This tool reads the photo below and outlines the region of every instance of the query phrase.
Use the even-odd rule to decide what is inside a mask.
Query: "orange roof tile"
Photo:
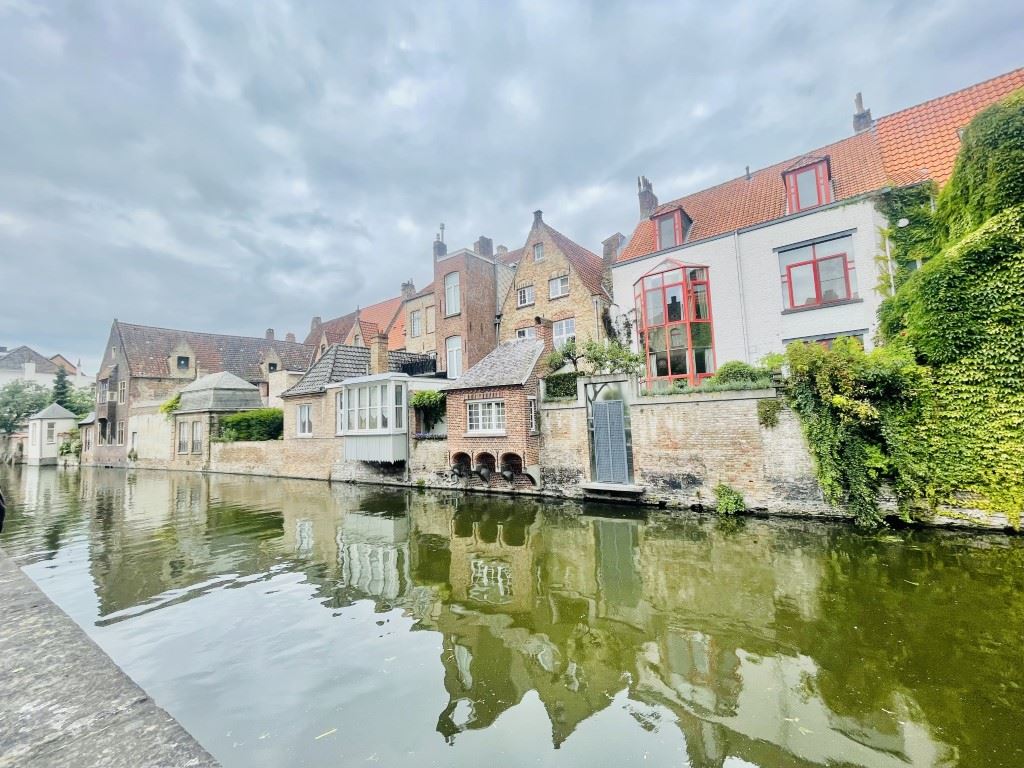
[[[654,216],[682,207],[693,221],[687,242],[696,242],[783,217],[786,213],[786,196],[782,173],[813,157],[829,156],[836,200],[843,200],[880,189],[890,184],[905,185],[931,178],[941,184],[948,180],[959,146],[958,129],[964,127],[978,112],[1024,84],[1024,68],[878,119],[873,129],[754,172],[749,179],[743,176],[660,205],[654,212]],[[623,262],[649,254],[657,249],[656,224],[650,217],[640,221],[617,261]]]

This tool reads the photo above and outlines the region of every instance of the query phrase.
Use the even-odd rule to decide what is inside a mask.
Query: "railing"
[[[430,375],[436,373],[436,359],[432,358],[424,358],[424,359],[412,362],[403,363],[401,366],[401,372],[410,376],[419,376]]]

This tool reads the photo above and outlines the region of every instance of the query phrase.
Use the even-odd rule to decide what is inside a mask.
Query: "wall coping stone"
[[[629,405],[633,408],[640,407],[647,405],[667,405],[683,403],[699,403],[721,401],[754,400],[771,399],[777,397],[778,390],[774,388],[765,388],[761,389],[720,391],[722,392],[700,392],[684,394],[662,395],[649,395],[641,396]]]

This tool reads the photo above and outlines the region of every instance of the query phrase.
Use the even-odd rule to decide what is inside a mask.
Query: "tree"
[[[54,381],[52,393],[52,402],[67,408],[72,388],[65,366],[61,365],[58,370]]]
[[[84,387],[80,388],[71,388],[65,406],[71,411],[80,416],[84,416],[94,409],[95,405],[95,392],[94,387]]]
[[[634,352],[617,340],[610,340],[604,343],[591,340],[586,343],[583,352],[583,357],[592,369],[593,373],[598,374],[624,373],[630,376],[638,376],[644,367],[644,359],[642,355]]]
[[[22,381],[14,381],[0,388],[0,432],[10,435],[24,425],[27,417],[41,410],[51,402],[51,392],[46,388],[34,383]]]
[[[556,371],[568,363],[571,363],[574,371],[579,372],[579,363],[584,359],[585,355],[584,350],[577,343],[574,336],[565,342],[554,351],[549,354],[546,360],[547,365],[550,371]]]

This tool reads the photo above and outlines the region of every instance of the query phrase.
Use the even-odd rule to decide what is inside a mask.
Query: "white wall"
[[[137,432],[137,444],[136,449],[139,461],[143,463],[148,460],[170,461],[173,457],[173,423],[164,414],[159,412],[158,406],[133,408],[127,421],[125,439],[126,450],[132,450],[132,434]]]
[[[13,381],[23,381],[32,382],[48,388],[53,386],[55,374],[37,373],[35,363],[27,363],[19,370],[0,370],[0,388]],[[92,385],[95,381],[94,377],[80,374],[69,374],[69,383],[76,387],[87,387]]]
[[[870,348],[876,325],[877,309],[881,299],[875,289],[879,276],[874,258],[884,250],[878,230],[886,223],[869,200],[835,206],[793,217],[753,230],[662,252],[615,266],[613,270],[614,314],[627,312],[634,307],[634,283],[666,258],[709,267],[716,361],[718,365],[730,360],[743,360],[754,363],[769,352],[781,352],[788,341],[800,338],[866,331],[864,344]],[[856,266],[857,293],[862,301],[856,303],[828,306],[784,314],[778,254],[773,249],[848,231],[853,230],[853,259]]]
[[[29,465],[56,464],[58,460],[59,448],[64,436],[76,425],[77,419],[66,419],[33,419],[29,421],[29,434],[26,461]],[[53,425],[53,439],[51,443],[47,439],[49,425]]]

